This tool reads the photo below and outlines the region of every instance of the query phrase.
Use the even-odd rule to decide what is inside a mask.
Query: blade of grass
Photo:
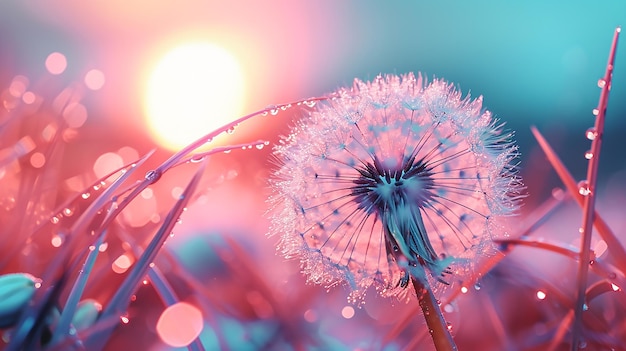
[[[579,192],[579,187],[576,181],[546,140],[535,127],[531,127],[532,132],[551,164],[561,179],[566,188],[579,205],[583,208],[584,202],[584,197]],[[607,251],[609,255],[621,272],[626,276],[626,251],[618,239],[597,211],[594,215],[594,219],[593,223],[602,239],[607,243]]]
[[[132,293],[135,291],[140,281],[146,274],[161,247],[171,232],[177,221],[191,197],[191,195],[196,188],[204,171],[206,163],[203,162],[200,167],[166,217],[163,224],[159,229],[145,250],[121,285],[102,312],[101,317],[106,319],[113,316],[118,316],[124,312],[128,307]],[[93,339],[89,341],[89,346],[95,350],[100,350],[112,332],[112,328],[103,331]]]
[[[230,130],[234,130],[239,124],[259,115],[266,115],[270,112],[273,116],[280,110],[284,110],[294,105],[299,105],[303,104],[310,106],[316,102],[326,100],[330,97],[317,97],[308,99],[296,101],[294,102],[271,106],[244,116],[213,131],[198,139],[173,155],[160,166],[152,172],[156,182],[162,173],[173,166],[179,163],[185,156],[204,145],[211,142],[215,137]]]
[[[615,58],[616,49],[621,29],[618,27],[615,31],[606,69],[603,84],[600,84],[602,89],[598,106],[598,113],[595,124],[595,132],[597,135],[593,138],[591,148],[591,158],[589,162],[587,176],[587,188],[588,190],[584,199],[583,212],[584,214],[582,226],[583,230],[582,234],[580,258],[577,281],[578,288],[575,309],[571,350],[575,351],[579,349],[580,336],[582,329],[582,317],[583,307],[585,303],[585,294],[588,277],[588,264],[590,257],[592,229],[594,221],[597,177],[599,165],[599,160],[604,130],[605,117]]]

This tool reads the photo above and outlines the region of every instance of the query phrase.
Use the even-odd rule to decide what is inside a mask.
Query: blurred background
[[[51,53],[58,52],[66,57],[66,67],[60,76],[68,82],[82,79],[90,70],[98,70],[105,84],[83,102],[89,112],[82,137],[92,144],[118,148],[128,144],[143,151],[155,145],[176,148],[222,122],[272,104],[324,94],[351,83],[354,78],[369,79],[380,73],[422,72],[427,78],[439,77],[455,83],[465,92],[484,97],[484,105],[516,132],[524,163],[536,150],[528,128],[533,124],[545,133],[578,180],[584,177],[586,163],[582,157],[588,145],[580,138],[593,121],[592,111],[598,100],[597,81],[603,74],[613,30],[626,22],[626,3],[617,0],[594,3],[583,1],[554,2],[530,1],[519,3],[489,1],[393,2],[382,4],[376,1],[252,2],[183,1],[174,3],[143,1],[114,1],[91,3],[79,1],[26,1],[5,1],[0,6],[0,79],[7,81],[18,73],[36,79],[47,73],[43,63]],[[605,180],[626,166],[622,151],[626,143],[620,136],[626,129],[626,71],[619,65],[623,50],[620,46],[609,107],[601,177]],[[260,123],[253,129],[260,137],[282,131],[283,123]],[[159,119],[176,120],[176,127],[166,125],[152,128],[149,121]],[[172,136],[179,127],[182,137]],[[165,133],[178,142],[166,141]],[[546,186],[556,184],[552,176]]]
[[[528,130],[533,124],[544,134],[577,180],[585,178],[587,162],[583,156],[590,145],[583,132],[595,122],[591,110],[597,106],[600,91],[596,82],[603,76],[613,33],[617,25],[626,25],[626,2],[622,1],[439,1],[391,2],[365,1],[131,1],[113,0],[104,2],[11,0],[0,2],[0,83],[27,104],[30,91],[52,101],[65,86],[73,86],[73,92],[80,95],[80,105],[67,112],[66,120],[81,130],[69,141],[63,166],[65,180],[88,172],[92,180],[156,147],[155,165],[176,150],[226,122],[270,105],[326,94],[357,79],[370,80],[380,73],[422,72],[423,76],[446,79],[474,97],[484,95],[484,105],[516,132],[521,154],[521,172],[528,187],[527,211],[550,196],[553,187],[561,185]],[[184,254],[195,234],[211,232],[229,233],[265,260],[271,261],[276,274],[267,274],[268,279],[285,285],[285,275],[299,281],[297,264],[285,268],[271,259],[274,241],[265,239],[266,179],[273,166],[269,146],[261,150],[238,151],[211,159],[207,195],[186,214],[171,244]],[[603,153],[600,164],[600,193],[613,192],[610,204],[623,205],[624,178],[626,174],[626,50],[623,42],[618,51],[607,115]],[[290,122],[307,112],[295,107],[272,119],[260,118],[244,124],[226,139],[215,140],[214,145],[262,140],[274,142],[289,130]],[[127,220],[140,226],[153,219],[150,215],[172,204],[145,197]],[[188,178],[165,178],[162,192],[177,197]],[[345,300],[341,298],[335,314],[344,317]],[[69,182],[65,185],[78,191],[80,186]]]

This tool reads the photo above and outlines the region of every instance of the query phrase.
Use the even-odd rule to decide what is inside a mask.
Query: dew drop
[[[308,101],[303,101],[303,105],[304,104],[309,107],[314,107],[316,103],[316,101],[312,100],[310,101],[306,100]]]
[[[587,311],[589,308],[587,304],[583,304],[582,309],[583,311]]]
[[[229,128],[226,130],[227,134],[233,134],[235,130],[234,126],[233,128],[232,126],[231,128]]]
[[[595,117],[596,116],[599,114],[599,110],[594,108],[592,111],[592,113]]]
[[[591,191],[589,188],[587,181],[583,180],[578,183],[579,193],[580,194],[584,196],[588,196],[591,192]]]
[[[541,290],[538,290],[536,293],[536,295],[537,299],[542,300],[544,300],[546,297],[547,296],[545,292]]]
[[[450,322],[446,322],[446,324],[448,331],[452,331],[452,323]]]
[[[277,115],[279,111],[279,109],[278,108],[274,108],[270,110],[270,114],[273,115]]]
[[[264,148],[265,145],[262,143],[258,143],[260,144],[256,144],[255,147],[260,150]]]
[[[56,216],[54,216],[49,220],[54,224],[55,224],[59,223],[60,219]]]
[[[232,152],[232,149],[227,149],[223,151],[223,153],[228,154]]]
[[[91,194],[87,192],[88,193],[84,193],[80,196],[84,199],[88,199],[89,198]]]
[[[461,293],[465,294],[466,293],[468,292],[468,288],[464,286],[462,287],[461,288]]]
[[[264,113],[263,111],[261,115],[263,116],[267,116],[268,114],[267,110],[266,112],[265,110]]]
[[[88,249],[90,250],[88,251],[93,251],[97,248],[93,245],[90,245]]]
[[[159,180],[161,176],[161,172],[156,170],[151,170],[146,173],[145,178],[147,180],[151,183],[154,183]]]
[[[478,291],[479,290],[481,289],[481,285],[480,283],[476,283],[474,286],[474,289]]]
[[[593,157],[593,152],[590,150],[589,150],[585,152],[585,155],[584,155],[587,160],[591,160]]]
[[[63,211],[63,213],[64,215],[69,217],[70,216],[73,214],[73,210],[69,208],[65,208]]]
[[[581,349],[585,349],[587,347],[587,343],[584,341],[580,341],[578,345],[578,348]]]
[[[588,129],[587,130],[585,133],[587,139],[589,140],[593,140],[597,137],[597,133],[595,129],[595,128],[592,127]]]
[[[604,88],[606,84],[606,81],[603,79],[599,79],[598,82],[598,87],[600,88]]]
[[[190,159],[191,164],[192,163],[199,163],[203,161],[204,161],[205,157],[206,156],[195,156]]]

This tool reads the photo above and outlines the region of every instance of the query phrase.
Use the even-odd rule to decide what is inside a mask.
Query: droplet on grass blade
[[[446,276],[452,274],[452,266],[461,273],[473,259],[489,247],[489,240],[498,218],[515,212],[520,198],[521,187],[513,162],[518,150],[511,140],[512,134],[504,131],[501,124],[482,108],[482,99],[465,98],[449,83],[438,79],[426,85],[421,76],[380,76],[371,82],[356,81],[351,88],[340,89],[331,100],[319,103],[274,150],[281,164],[272,181],[275,202],[270,233],[280,235],[279,249],[285,257],[300,256],[304,271],[310,282],[331,286],[344,281],[350,286],[355,296],[361,296],[370,285],[384,295],[401,295],[409,283],[408,274],[416,275],[418,265],[423,266],[434,281],[448,282]]]

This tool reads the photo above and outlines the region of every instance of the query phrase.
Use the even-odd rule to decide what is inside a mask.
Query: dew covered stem
[[[427,280],[411,277],[416,294],[418,299],[419,305],[422,310],[426,323],[437,351],[456,351],[457,347],[450,333],[438,303],[429,285]]]
[[[597,136],[592,141],[591,154],[595,156],[590,159],[587,171],[587,181],[589,186],[590,192],[584,199],[582,228],[583,228],[577,280],[577,294],[576,298],[574,326],[572,332],[572,341],[571,350],[577,350],[581,341],[580,336],[582,333],[583,321],[582,323],[583,306],[585,302],[589,267],[591,239],[595,212],[596,187],[600,153],[603,136],[605,117],[615,58],[616,49],[621,29],[619,26],[615,31],[609,56],[604,78],[603,80],[604,84],[599,85],[602,89],[598,106],[599,113],[596,117],[595,124],[595,129]]]

